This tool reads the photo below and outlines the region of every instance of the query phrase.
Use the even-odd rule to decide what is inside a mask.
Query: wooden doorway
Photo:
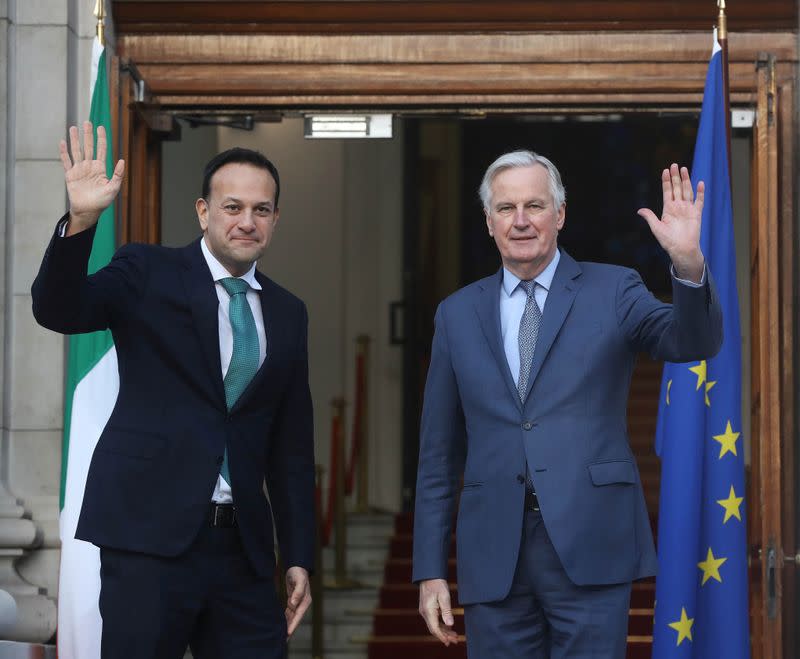
[[[469,114],[650,112],[699,110],[711,42],[708,32],[608,33],[478,33],[438,32],[374,34],[341,30],[322,35],[307,31],[265,34],[252,31],[225,38],[209,31],[154,33],[133,30],[119,38],[118,51],[123,59],[136,65],[160,110],[248,113],[300,112],[336,108]],[[792,485],[797,434],[793,409],[797,384],[792,354],[796,334],[794,316],[797,170],[793,147],[796,142],[797,37],[792,31],[734,33],[730,35],[732,104],[756,110],[753,168],[752,276],[753,280],[753,426],[750,498],[750,529],[753,554],[751,590],[754,657],[794,656],[793,620],[796,610],[793,569],[786,559],[797,551],[793,518],[797,507]],[[144,108],[134,102],[126,111],[139,112]]]
[[[795,522],[796,494],[793,478],[796,444],[792,441],[796,434],[794,367],[795,311],[792,301],[796,293],[795,267],[794,195],[785,186],[792,188],[795,135],[792,125],[794,114],[795,82],[780,77],[775,55],[762,54],[757,61],[757,99],[753,149],[751,273],[753,283],[751,408],[752,432],[751,483],[749,489],[750,542],[754,554],[751,586],[753,647],[755,656],[795,656],[796,571],[799,560]]]

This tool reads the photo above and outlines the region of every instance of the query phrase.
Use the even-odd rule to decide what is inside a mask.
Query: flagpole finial
[[[727,40],[727,17],[725,12],[726,8],[726,4],[725,0],[717,0],[719,11],[717,23],[718,35],[718,39],[723,40]]]
[[[104,0],[96,0],[95,6],[93,14],[97,20],[96,33],[101,46],[105,46],[105,11]]]

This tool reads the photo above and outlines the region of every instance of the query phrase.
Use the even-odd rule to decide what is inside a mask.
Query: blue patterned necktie
[[[232,327],[233,345],[231,360],[224,378],[224,386],[227,408],[230,411],[249,384],[259,368],[259,340],[255,322],[246,294],[250,287],[243,279],[228,277],[218,281],[230,295],[229,312],[229,319]],[[220,474],[230,485],[227,448],[226,446],[223,463],[220,469]]]
[[[517,386],[520,400],[524,402],[536,343],[541,322],[542,315],[534,295],[537,284],[534,279],[527,281],[521,281],[519,285],[525,290],[527,297],[525,308],[520,321],[518,337],[518,342],[520,361],[520,368]]]

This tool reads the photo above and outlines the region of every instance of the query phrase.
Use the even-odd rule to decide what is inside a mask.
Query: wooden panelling
[[[797,255],[795,246],[797,237],[795,195],[791,193],[797,186],[795,163],[796,126],[794,121],[795,105],[795,82],[791,81],[778,86],[778,102],[777,106],[779,154],[778,190],[783,191],[780,198],[778,239],[779,243],[780,291],[780,316],[781,386],[780,416],[781,434],[781,461],[784,471],[782,478],[782,551],[789,561],[782,570],[783,657],[797,657],[796,609],[797,605],[796,568],[791,561],[798,549],[796,518],[797,489],[791,471],[796,459],[797,444],[791,439],[797,437],[795,401],[797,392],[795,370],[797,359],[795,354],[796,292]]]
[[[246,65],[141,65],[139,69],[154,94],[196,94],[200,92],[211,94],[322,94],[335,95],[368,94],[399,94],[411,96],[437,93],[460,94],[532,94],[598,92],[628,93],[635,92],[660,93],[694,91],[701,89],[707,69],[707,63],[685,63],[678,68],[673,64],[652,63],[575,65],[531,63],[512,66],[496,64],[440,65],[336,65],[282,64]],[[754,74],[752,63],[731,64],[731,90],[735,92],[752,89]]]
[[[631,106],[644,103],[662,102],[677,107],[695,106],[702,92],[710,49],[710,34],[671,33],[662,35],[614,34],[411,36],[293,36],[285,38],[265,35],[232,37],[176,35],[122,37],[119,51],[135,63],[157,101],[166,107],[205,106],[299,108],[322,107],[438,107],[464,108],[588,104],[609,102]],[[765,50],[775,53],[782,65],[778,75],[792,77],[797,56],[797,39],[793,33],[731,35],[731,88],[734,102],[752,102],[755,85],[754,60]]]
[[[161,148],[159,136],[155,135],[136,108],[136,82],[129,68],[120,66],[120,58],[114,58],[113,92],[116,99],[114,130],[118,136],[115,147],[126,161],[126,172],[117,204],[117,239],[119,244],[134,242],[156,244],[160,243],[161,183]]]
[[[189,64],[215,63],[236,64],[253,64],[271,62],[300,63],[342,63],[423,64],[435,62],[444,64],[549,62],[553,63],[630,62],[707,62],[711,51],[711,31],[699,32],[624,33],[508,34],[410,35],[315,35],[210,35],[166,34],[148,35],[137,34],[121,36],[118,42],[118,52],[140,64],[154,63]],[[733,33],[729,35],[730,61],[735,62],[753,62],[761,51],[769,50],[782,62],[797,61],[797,34],[789,32],[767,34],[749,33]]]
[[[310,2],[294,0],[272,2],[242,1],[212,2],[182,2],[135,0],[115,0],[112,5],[117,34],[148,33],[367,33],[428,32],[578,30],[637,30],[670,29],[703,30],[711,28],[716,16],[714,3],[695,0],[672,0],[668,2],[643,2],[639,0],[577,0],[573,2],[555,2],[551,0],[524,0],[508,1],[466,0],[369,1],[363,0]],[[753,30],[797,30],[797,8],[794,0],[740,0],[728,4],[729,27],[732,31]]]
[[[212,94],[300,94],[323,93],[331,95],[347,95],[359,93],[416,95],[436,93],[467,94],[471,93],[498,94],[530,93],[534,89],[540,93],[554,93],[584,90],[615,92],[637,91],[642,92],[690,91],[697,89],[698,81],[704,79],[707,67],[704,63],[682,65],[679,69],[671,64],[624,65],[598,64],[591,66],[529,63],[510,66],[495,64],[444,65],[332,65],[294,64],[234,65],[143,65],[138,67],[154,94],[196,94],[201,91]],[[751,77],[752,65],[744,65],[742,70],[732,70],[732,78]]]
[[[761,550],[761,569],[760,592],[754,594],[753,601],[758,607],[755,612],[754,655],[766,658],[782,656],[783,641],[782,637],[783,507],[783,486],[786,475],[782,467],[781,400],[781,378],[782,366],[780,312],[780,245],[779,241],[780,201],[778,186],[778,115],[775,108],[778,98],[773,58],[765,58],[760,62],[758,72],[758,98],[754,139],[755,195],[757,199],[755,232],[752,236],[755,271],[754,285],[757,289],[757,304],[753,306],[754,339],[758,344],[753,362],[754,392],[758,391],[758,404],[753,421],[753,460],[759,471],[759,489],[748,493],[759,501],[752,522],[756,528],[758,545]],[[771,575],[768,560],[770,550],[775,551],[776,572]]]

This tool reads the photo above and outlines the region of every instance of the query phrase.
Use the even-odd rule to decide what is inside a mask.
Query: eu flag
[[[708,71],[691,175],[694,187],[701,179],[706,185],[700,244],[708,267],[717,285],[724,318],[724,343],[720,353],[711,360],[684,364],[666,363],[663,374],[656,443],[662,466],[658,534],[659,572],[657,576],[653,659],[740,659],[749,657],[748,594],[744,490],[744,448],[741,421],[741,347],[727,145],[722,53],[716,40]]]

